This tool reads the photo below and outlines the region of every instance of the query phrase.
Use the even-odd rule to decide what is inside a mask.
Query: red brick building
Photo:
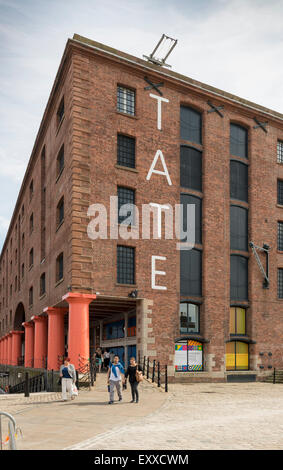
[[[140,59],[74,34],[67,43],[33,148],[1,254],[0,265],[0,363],[16,365],[21,357],[26,367],[39,367],[58,368],[58,357],[67,353],[76,366],[88,359],[98,345],[118,353],[125,363],[132,354],[157,359],[168,365],[169,377],[194,381],[228,380],[235,376],[263,377],[273,367],[283,367],[283,115]],[[118,205],[133,203],[141,214],[143,205],[195,204],[195,247],[191,250],[177,250],[176,237],[165,239],[163,213],[161,237],[142,238],[141,216],[131,225],[132,238],[126,239],[119,233],[125,217],[110,219],[111,197],[118,196]],[[94,204],[103,204],[108,216],[105,238],[93,239]],[[251,244],[266,250],[254,253]]]

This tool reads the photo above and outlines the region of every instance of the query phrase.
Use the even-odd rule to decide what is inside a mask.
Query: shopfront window
[[[186,340],[175,343],[175,372],[186,372],[203,371],[203,348],[202,343],[192,340]]]
[[[248,344],[238,341],[234,341],[226,344],[226,371],[233,370],[249,370],[249,357]]]

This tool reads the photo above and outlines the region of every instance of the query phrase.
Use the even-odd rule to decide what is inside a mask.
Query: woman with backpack
[[[135,403],[134,402],[138,403],[139,401],[138,384],[143,380],[142,371],[141,367],[137,364],[134,357],[130,357],[130,364],[127,369],[125,373],[125,378],[129,377],[129,381],[131,388],[132,395],[132,399],[131,403]]]

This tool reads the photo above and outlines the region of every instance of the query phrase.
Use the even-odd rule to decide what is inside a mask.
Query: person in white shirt
[[[113,363],[110,363],[109,368],[107,374],[107,381],[109,389],[110,397],[110,399],[109,404],[113,404],[114,400],[114,392],[115,386],[118,394],[119,400],[120,401],[122,401],[121,382],[121,380],[124,384],[125,380],[124,373],[124,369],[122,365],[119,361],[119,356],[115,355],[117,356],[114,356]]]

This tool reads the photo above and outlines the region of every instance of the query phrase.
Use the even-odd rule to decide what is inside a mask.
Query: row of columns
[[[18,358],[22,355],[21,348],[22,341],[21,336],[24,333],[21,331],[12,331],[0,339],[0,363],[5,363],[13,365],[18,365]]]
[[[40,368],[44,367],[43,361],[47,356],[47,368],[57,370],[58,368],[58,356],[63,356],[65,351],[64,332],[64,315],[69,309],[68,342],[68,355],[72,363],[78,368],[86,363],[89,357],[89,303],[96,298],[96,295],[83,294],[77,293],[69,293],[61,298],[67,301],[70,309],[54,307],[48,307],[44,309],[44,315],[33,316],[30,321],[22,323],[25,329],[25,367],[29,367]],[[24,333],[20,331],[12,331],[8,334],[0,339],[0,363],[13,365],[17,365],[18,359],[21,355],[21,335]]]

